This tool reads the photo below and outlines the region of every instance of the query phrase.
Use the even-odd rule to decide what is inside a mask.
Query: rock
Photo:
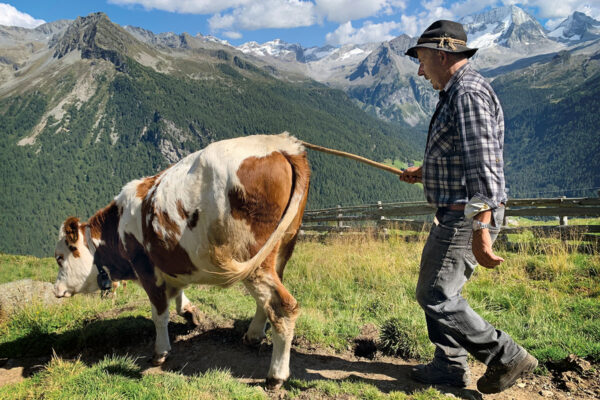
[[[53,284],[46,282],[35,281],[28,279],[5,283],[0,285],[0,320],[6,319],[16,312],[20,311],[26,306],[35,303],[40,303],[45,305],[56,304],[62,301],[62,299],[55,298]]]
[[[572,354],[560,361],[552,364],[553,369],[559,372],[568,371],[574,371],[580,375],[585,375],[592,368],[591,364],[587,361],[578,357],[578,356]]]
[[[548,390],[542,390],[538,393],[543,397],[553,397],[554,395],[554,393]]]
[[[526,387],[526,383],[520,382],[522,383],[518,383],[517,386],[517,387],[521,388],[525,388]]]

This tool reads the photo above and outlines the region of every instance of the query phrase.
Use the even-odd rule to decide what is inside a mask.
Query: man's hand
[[[494,254],[492,247],[492,242],[489,230],[487,229],[481,229],[473,232],[472,251],[478,263],[484,267],[489,268],[494,268],[502,263],[504,259]]]
[[[418,167],[409,167],[404,170],[403,169],[403,174],[398,177],[402,181],[413,184],[416,183],[421,183],[422,181],[422,167],[420,166]]]

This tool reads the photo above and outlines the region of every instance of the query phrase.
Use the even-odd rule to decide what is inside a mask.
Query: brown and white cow
[[[271,388],[280,386],[289,376],[290,348],[299,307],[295,299],[282,284],[283,270],[292,253],[307,199],[310,172],[305,150],[299,141],[285,132],[279,135],[259,135],[220,141],[186,157],[155,176],[129,182],[108,206],[100,210],[84,224],[74,217],[68,218],[61,228],[55,254],[60,269],[55,285],[56,296],[62,297],[99,290],[99,266],[109,273],[111,281],[131,279],[139,282],[149,296],[156,333],[154,363],[162,364],[171,349],[168,336],[169,300],[175,298],[178,313],[191,320],[197,311],[182,292],[185,287],[194,283],[227,286],[241,280],[257,302],[256,312],[244,339],[254,344],[264,338],[267,317],[273,326],[273,354],[266,382]]]

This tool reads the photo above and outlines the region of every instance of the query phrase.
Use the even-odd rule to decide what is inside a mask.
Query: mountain
[[[467,16],[460,20],[467,33],[469,46],[480,48],[472,60],[473,65],[477,68],[484,71],[511,64],[518,60],[530,58],[537,55],[555,53],[566,48],[564,44],[548,36],[546,30],[529,14],[518,6],[499,7],[483,13]]]
[[[153,174],[186,155],[220,139],[260,133],[279,133],[286,130],[306,141],[355,153],[376,160],[417,160],[421,153],[407,132],[363,112],[341,91],[328,88],[305,77],[291,83],[290,76],[223,43],[203,37],[155,35],[139,30],[125,29],[111,22],[105,14],[98,13],[33,30],[2,27],[1,54],[10,61],[0,63],[0,159],[5,167],[0,171],[0,251],[45,256],[51,255],[60,223],[71,214],[85,219],[112,200],[124,183],[132,179]],[[313,171],[308,207],[423,198],[419,188],[399,183],[397,177],[345,159],[310,151],[309,158]]]
[[[575,12],[548,34],[549,37],[565,41],[586,41],[600,38],[600,22],[580,12]]]
[[[364,109],[384,120],[398,123],[415,129],[417,140],[422,139],[437,100],[437,95],[424,80],[416,75],[417,63],[404,55],[404,51],[417,40],[403,35],[390,41],[357,45],[346,45],[336,49],[331,47],[314,50],[320,54],[315,58],[307,57],[309,50],[298,45],[276,40],[260,44],[253,42],[237,47],[243,52],[265,60],[279,69],[303,74],[328,86],[343,90]],[[470,62],[478,69],[491,78],[508,71],[526,67],[535,62],[551,59],[555,53],[569,49],[569,44],[548,33],[535,18],[519,7],[513,5],[492,9],[485,12],[467,16],[460,20],[468,34],[470,46],[480,48]],[[586,40],[593,38],[595,20],[591,19],[585,25],[590,33],[585,36]],[[581,16],[575,14],[569,19],[584,20]]]
[[[211,36],[149,32],[140,28],[117,26],[102,12],[68,21],[57,21],[32,29],[0,27],[0,159],[5,167],[0,172],[0,252],[50,255],[59,225],[68,214],[86,218],[110,201],[126,181],[153,173],[214,141],[235,136],[288,131],[306,141],[359,154],[375,160],[418,161],[422,155],[427,124],[437,101],[437,93],[416,72],[419,64],[403,54],[417,39],[403,35],[386,42],[307,49],[277,41],[238,48]],[[596,22],[574,15],[571,19],[585,24],[565,23],[563,32],[577,32],[582,25],[586,30],[577,41],[554,37],[517,7],[506,7],[469,18],[469,35],[483,46],[472,60],[492,82],[504,107],[506,126],[506,172],[511,196],[520,197],[570,189],[569,195],[589,195],[598,183],[598,118],[600,39],[593,37]],[[310,151],[309,157],[313,170],[309,203],[311,208],[341,204],[422,199],[420,188],[398,183],[397,178],[350,161]]]
[[[522,70],[506,74],[494,80],[492,84],[503,105],[506,125],[505,155],[507,180],[511,195],[518,197],[595,196],[600,184],[600,158],[596,156],[600,150],[600,136],[597,129],[600,124],[600,115],[597,111],[600,107],[600,46],[595,46],[596,52],[590,55],[580,51],[558,53],[552,60],[534,64]]]

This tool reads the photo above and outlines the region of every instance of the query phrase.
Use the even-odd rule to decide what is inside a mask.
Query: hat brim
[[[438,43],[421,43],[423,44],[418,44],[408,49],[404,54],[414,58],[418,58],[416,50],[419,48],[426,48],[443,51],[451,53],[464,53],[467,58],[471,57],[477,52],[478,48],[470,48],[465,46],[459,45],[455,45],[456,49],[454,50],[449,48],[443,47],[438,47]]]

